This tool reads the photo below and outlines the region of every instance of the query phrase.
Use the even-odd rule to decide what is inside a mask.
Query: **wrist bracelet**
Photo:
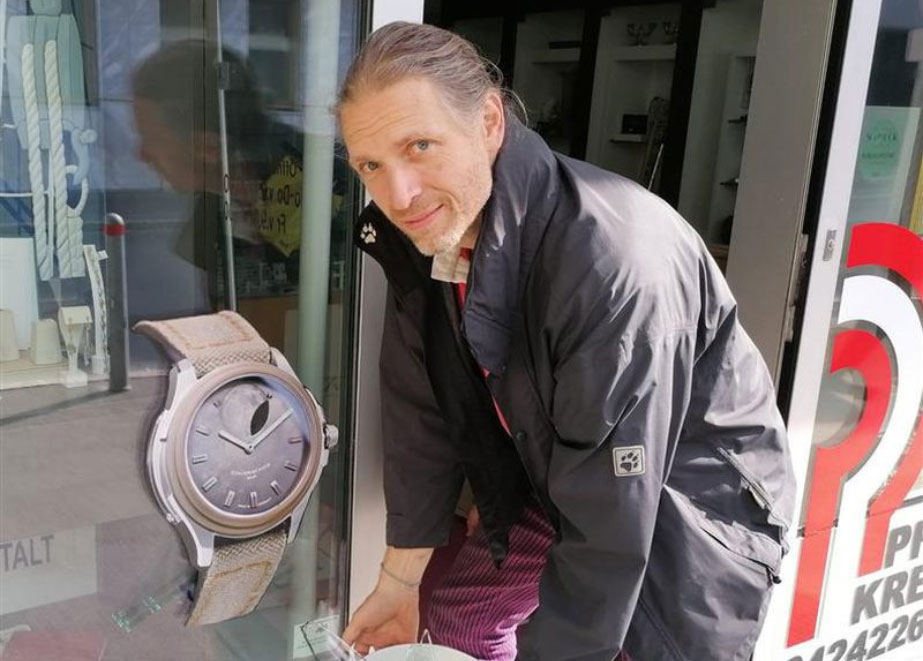
[[[422,581],[414,582],[409,582],[399,577],[385,567],[383,562],[380,564],[381,572],[407,589],[415,591],[420,587]]]

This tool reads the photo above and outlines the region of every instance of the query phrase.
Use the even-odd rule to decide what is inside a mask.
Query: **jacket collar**
[[[479,364],[493,374],[502,375],[506,369],[509,345],[521,312],[522,298],[533,261],[557,203],[559,184],[556,158],[540,136],[526,127],[512,115],[508,115],[505,140],[494,165],[492,192],[485,207],[481,230],[473,255],[463,319],[463,327],[470,346]]]
[[[510,342],[521,312],[521,302],[534,257],[556,206],[559,187],[556,158],[541,138],[512,115],[508,115],[504,142],[494,163],[492,192],[484,208],[481,229],[473,254],[462,324],[468,342],[477,362],[494,375],[505,373]],[[391,285],[400,296],[430,280],[432,260],[418,252],[411,242],[392,225],[373,202],[360,214],[354,234],[356,245],[382,264]]]

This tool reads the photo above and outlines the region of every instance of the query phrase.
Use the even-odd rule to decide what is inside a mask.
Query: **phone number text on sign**
[[[790,658],[789,661],[866,661],[900,649],[906,645],[916,643],[923,638],[923,608],[910,615],[904,614],[891,621],[860,632],[851,641],[844,638],[817,649],[811,657],[805,657],[798,655]]]

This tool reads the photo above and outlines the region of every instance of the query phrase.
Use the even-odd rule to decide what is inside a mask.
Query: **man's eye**
[[[373,172],[377,170],[379,166],[377,163],[371,162],[366,162],[361,165],[360,168],[363,172],[369,173]]]
[[[425,151],[430,146],[430,142],[427,140],[417,140],[414,144],[415,148],[420,151]]]

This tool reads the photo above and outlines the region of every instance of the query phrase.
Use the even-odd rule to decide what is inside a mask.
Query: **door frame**
[[[792,338],[804,256],[809,240],[804,227],[828,70],[829,55],[833,37],[837,0],[775,0],[763,4],[751,98],[726,275],[737,301],[741,322],[761,352],[775,382],[779,383],[784,353]],[[793,29],[794,16],[798,17],[797,29]]]
[[[824,146],[826,153],[817,157],[824,165],[820,183],[816,229],[812,231],[813,245],[805,275],[807,283],[797,346],[791,349],[794,370],[787,424],[792,458],[798,485],[794,509],[795,519],[790,537],[791,549],[782,566],[782,582],[776,589],[757,649],[757,661],[790,658],[798,648],[787,649],[797,567],[803,538],[798,533],[802,527],[805,481],[809,467],[822,379],[827,365],[827,350],[840,272],[850,199],[881,8],[881,0],[864,0],[847,4],[840,8],[849,23],[844,28],[845,45],[838,79],[827,84],[837,86],[829,139]],[[818,633],[808,646],[819,646],[822,633],[818,623]]]

